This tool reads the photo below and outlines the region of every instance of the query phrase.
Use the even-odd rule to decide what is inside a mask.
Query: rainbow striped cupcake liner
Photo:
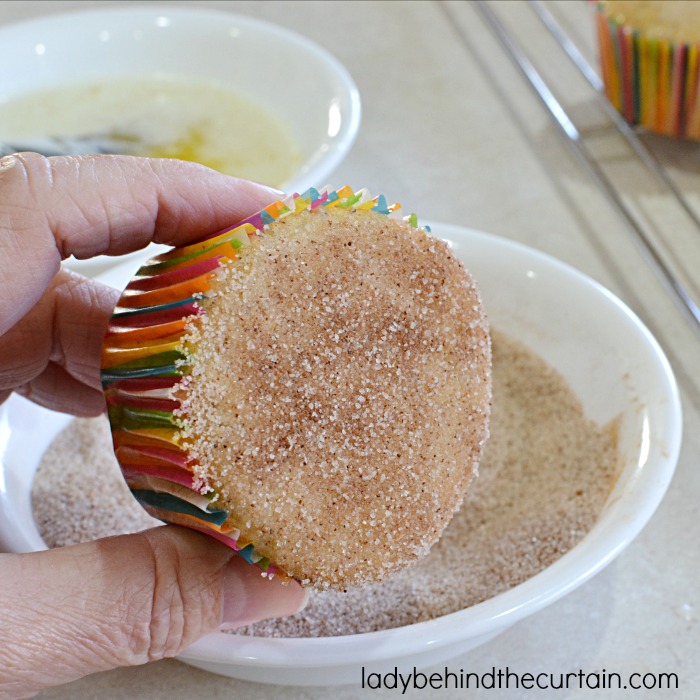
[[[203,485],[194,473],[195,464],[189,456],[183,432],[186,427],[186,382],[197,347],[185,347],[184,338],[197,319],[205,314],[219,266],[236,259],[238,251],[273,222],[296,213],[321,207],[337,207],[372,211],[392,217],[400,215],[400,204],[388,206],[383,195],[371,199],[366,190],[354,191],[347,186],[335,191],[328,187],[320,191],[312,189],[276,202],[232,228],[193,244],[173,249],[149,260],[141,267],[122,293],[110,321],[103,343],[101,379],[106,399],[114,449],[124,477],[132,493],[149,514],[162,521],[198,530],[221,541],[269,576],[289,577],[267,558],[255,551],[254,543],[243,539],[235,526],[236,514],[219,507],[216,491]],[[412,226],[417,227],[415,214],[405,218]]]
[[[607,97],[630,125],[639,125],[653,132],[674,137],[700,139],[700,96],[699,43],[680,43],[659,39],[621,23],[606,13],[604,2],[597,4],[596,21],[602,76]]]

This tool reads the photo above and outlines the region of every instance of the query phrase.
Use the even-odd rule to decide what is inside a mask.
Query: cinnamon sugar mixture
[[[430,619],[468,607],[504,591],[540,572],[576,544],[593,525],[617,477],[617,455],[613,426],[599,427],[584,417],[579,402],[559,375],[523,346],[501,334],[493,334],[493,407],[489,439],[479,470],[479,477],[472,483],[465,502],[430,553],[407,570],[381,583],[347,591],[312,591],[308,608],[294,617],[251,625],[237,633],[267,636],[331,636],[385,629]],[[40,531],[48,546],[59,546],[144,528],[155,522],[133,500],[122,480],[113,453],[106,419],[76,419],[51,445],[40,464],[32,491],[34,514]]]
[[[381,580],[424,556],[443,531],[468,489],[486,441],[491,395],[491,357],[488,327],[476,285],[445,243],[406,223],[376,213],[322,208],[277,221],[239,250],[237,259],[221,271],[205,315],[193,317],[184,346],[193,348],[190,373],[181,383],[183,435],[198,483],[217,492],[212,503],[236,515],[229,521],[255,549],[293,577],[319,589],[341,589]]]

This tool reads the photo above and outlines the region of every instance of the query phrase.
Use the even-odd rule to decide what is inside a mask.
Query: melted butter
[[[0,102],[0,140],[8,141],[49,136],[72,136],[89,134],[122,135],[134,140],[134,155],[173,158],[198,162],[225,173],[279,187],[297,171],[301,163],[301,154],[285,123],[261,107],[224,85],[160,77],[144,79],[120,79],[107,82],[68,85],[32,93]]]
[[[197,162],[219,171],[234,175],[245,169],[246,165],[244,162],[234,164],[232,159],[227,161],[225,158],[215,155],[215,150],[209,145],[206,130],[196,126],[190,126],[182,137],[170,143],[164,143],[145,148],[145,155],[156,158],[172,158],[189,161]]]

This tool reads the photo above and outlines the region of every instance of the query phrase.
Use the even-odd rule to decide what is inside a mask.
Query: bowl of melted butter
[[[360,96],[351,75],[333,55],[308,39],[283,27],[229,12],[185,6],[135,4],[52,14],[0,28],[0,141],[17,142],[48,136],[68,137],[89,134],[123,137],[133,140],[135,155],[188,159],[235,176],[264,183],[291,193],[323,184],[347,154],[359,129],[361,110]]]

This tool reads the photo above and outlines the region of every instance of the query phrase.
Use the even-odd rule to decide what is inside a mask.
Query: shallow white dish
[[[619,416],[621,475],[596,525],[580,544],[541,573],[513,589],[473,607],[434,620],[400,628],[350,636],[315,639],[272,639],[213,634],[194,644],[179,658],[186,663],[220,674],[261,682],[307,685],[357,683],[363,666],[366,673],[426,666],[442,662],[479,645],[576,588],[613,560],[643,528],[660,502],[672,477],[680,448],[682,424],[680,402],[672,371],[660,347],[638,318],[610,292],[566,264],[506,239],[446,224],[431,224],[434,234],[451,242],[454,251],[478,279],[492,326],[529,346],[562,374],[580,398],[588,416],[603,424]],[[15,397],[0,409],[0,544],[16,552],[44,547],[31,518],[30,497],[31,480],[38,461],[52,438],[69,420]],[[110,270],[110,280],[120,287],[132,276],[136,266],[132,263]],[[42,425],[40,433],[31,426]]]
[[[38,90],[73,83],[119,78],[162,76],[213,81],[229,87],[286,123],[302,154],[299,170],[280,187],[288,193],[325,185],[330,174],[346,156],[357,135],[361,119],[361,99],[353,79],[341,63],[327,51],[306,38],[283,27],[228,12],[184,6],[131,4],[127,7],[109,7],[54,14],[0,28],[0,101]],[[89,262],[75,261],[74,268],[93,274],[115,263],[110,257]]]

